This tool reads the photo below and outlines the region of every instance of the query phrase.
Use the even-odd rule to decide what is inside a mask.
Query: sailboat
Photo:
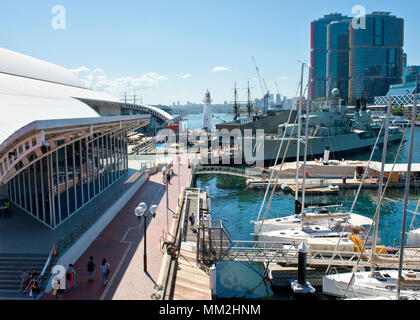
[[[415,116],[417,113],[417,92],[416,92],[413,105],[410,143],[408,161],[404,199],[404,208],[402,222],[400,251],[398,259],[378,256],[373,246],[371,261],[372,262],[371,271],[362,271],[330,275],[323,276],[323,293],[334,296],[361,299],[369,299],[375,297],[380,297],[384,299],[417,299],[420,295],[420,272],[416,272],[409,270],[403,270],[403,264],[408,262],[420,264],[420,259],[404,259],[404,250],[405,246],[407,209],[409,191],[410,185],[415,125]],[[375,271],[375,266],[379,265],[385,263],[399,263],[398,270],[385,270]],[[390,97],[388,112],[388,120],[389,118],[391,101]],[[376,228],[379,215],[375,214]],[[376,237],[374,243],[376,243]]]
[[[262,229],[266,222],[265,217],[268,211],[276,185],[274,187],[264,218],[260,221],[254,222],[254,235],[258,236],[258,241],[264,241],[288,244],[300,243],[307,238],[339,238],[341,233],[344,232],[348,235],[357,235],[361,239],[365,240],[365,230],[362,225],[371,223],[371,220],[364,219],[360,216],[353,216],[353,220],[357,225],[345,223],[345,230],[343,230],[343,222],[347,222],[352,215],[345,213],[332,213],[321,210],[307,215],[305,207],[306,166],[307,160],[308,146],[307,142],[310,117],[310,95],[308,89],[308,97],[305,118],[305,143],[303,173],[302,200],[303,205],[300,205],[298,198],[298,193],[296,193],[295,206],[295,215],[282,218],[268,220],[265,229]],[[303,116],[301,116],[303,96],[302,93],[304,63],[302,66],[301,85],[301,94],[298,113],[299,125],[298,140],[297,151],[296,188],[298,191],[299,179],[299,173],[298,169],[299,165],[300,144],[302,121]],[[309,75],[309,82],[311,77]]]
[[[273,188],[272,194],[263,219],[259,219],[267,197],[275,171],[273,169],[261,207],[256,221],[251,221],[254,226],[254,233],[251,235],[257,235],[262,232],[276,231],[298,227],[303,224],[315,224],[328,225],[333,221],[337,221],[343,223],[347,221],[356,227],[371,224],[370,219],[360,215],[343,212],[331,212],[329,209],[336,206],[325,205],[312,207],[302,215],[302,205],[299,200],[299,194],[295,193],[295,214],[281,218],[265,219],[268,212],[272,197],[277,186],[279,176],[278,175]],[[299,165],[300,146],[302,123],[302,117],[303,97],[305,93],[303,91],[303,80],[305,64],[303,62],[302,67],[300,81],[300,100],[298,108],[298,129],[296,173],[296,190],[299,190],[299,173],[298,169]],[[285,140],[286,131],[284,131],[283,138],[277,154],[274,167],[277,165],[279,158]],[[289,138],[289,144],[293,134],[293,130]],[[288,124],[292,113],[290,109]],[[282,166],[285,159],[283,158]],[[309,106],[309,98],[308,103]]]

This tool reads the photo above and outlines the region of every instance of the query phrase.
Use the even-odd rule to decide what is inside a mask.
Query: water
[[[253,240],[251,235],[253,228],[249,221],[256,220],[265,190],[252,191],[245,188],[245,179],[228,176],[207,175],[198,177],[197,187],[205,189],[209,185],[212,198],[212,215],[215,220],[225,219],[225,224],[234,240]],[[221,298],[274,299],[296,299],[289,288],[278,291],[273,291],[268,282],[261,281],[261,275],[264,271],[261,264],[252,264],[251,267],[237,262],[217,262],[217,295]],[[385,200],[382,205],[380,220],[380,232],[381,244],[392,246],[395,238],[398,245],[400,244],[401,223],[404,192],[403,188],[399,190],[393,188],[386,193],[386,197],[395,201]],[[268,218],[280,217],[293,214],[294,210],[294,197],[280,192],[275,194],[269,213]],[[372,218],[376,209],[377,199],[377,189],[362,191],[353,212]],[[344,210],[350,210],[357,190],[348,190],[336,196],[307,196],[307,202],[339,202],[344,204]],[[413,162],[420,162],[420,128],[416,128],[415,137]],[[406,163],[408,158],[410,129],[405,137],[407,141],[402,148],[398,161],[400,163]],[[408,206],[408,210],[415,211],[419,195],[419,189],[411,191]],[[398,145],[388,146],[387,163],[392,163],[398,150]],[[193,115],[189,117],[189,127],[200,128],[201,115]],[[363,160],[368,160],[371,152],[364,152],[353,155],[352,159]],[[373,160],[381,162],[382,156],[380,151],[376,151]],[[407,229],[411,223],[413,216],[412,212],[407,214]],[[328,298],[318,293],[313,299],[324,299]],[[414,227],[420,227],[420,218],[415,221]]]

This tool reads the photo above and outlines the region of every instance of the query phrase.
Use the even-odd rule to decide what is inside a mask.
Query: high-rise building
[[[404,85],[406,83],[412,83],[416,82],[417,77],[419,82],[420,82],[420,66],[408,66],[404,68],[403,81]]]
[[[327,68],[326,97],[330,97],[333,89],[336,88],[340,89],[340,97],[347,101],[348,95],[349,69],[349,30],[351,23],[351,19],[345,19],[347,20],[333,21],[327,27],[327,56],[326,60]]]
[[[373,102],[375,96],[383,96],[388,92],[390,85],[402,83],[404,30],[404,20],[391,15],[387,12],[374,12],[366,16],[366,28],[349,28],[350,33],[349,38],[350,53],[349,56],[349,100],[354,103],[358,99],[364,99],[369,103]]]
[[[350,18],[338,13],[326,15],[320,19],[316,20],[311,23],[311,65],[313,68],[313,80],[311,83],[311,98],[313,99],[326,97],[327,64],[327,26],[333,21],[348,19]]]

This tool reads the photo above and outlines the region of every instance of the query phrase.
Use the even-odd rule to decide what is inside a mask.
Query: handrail
[[[51,250],[47,260],[44,266],[40,275],[42,277],[43,277],[51,261],[51,259],[53,255],[55,256],[56,254],[57,244],[54,244],[53,248]]]

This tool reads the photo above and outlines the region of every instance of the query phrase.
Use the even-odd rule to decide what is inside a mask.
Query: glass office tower
[[[384,96],[388,92],[390,85],[397,84],[402,82],[402,75],[404,55],[403,51],[404,35],[404,23],[403,19],[395,17],[386,12],[375,12],[366,16],[366,29],[355,29],[351,27],[349,39],[350,46],[349,63],[349,101],[354,104],[356,100],[364,98],[369,103],[373,103],[375,96]]]
[[[326,96],[331,97],[331,91],[335,88],[340,89],[340,97],[346,101],[348,97],[349,66],[349,29],[351,25],[351,20],[349,19],[339,21],[334,21],[329,24],[327,28],[327,73]]]
[[[313,80],[311,84],[311,99],[324,98],[326,97],[327,67],[327,26],[333,21],[347,19],[349,18],[338,13],[326,15],[320,19],[316,20],[311,23],[311,65],[313,68]]]

